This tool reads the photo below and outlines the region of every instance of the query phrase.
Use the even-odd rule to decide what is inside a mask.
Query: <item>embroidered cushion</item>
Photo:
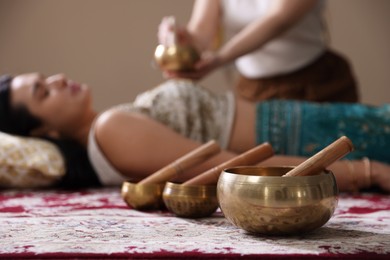
[[[65,164],[61,153],[56,146],[48,141],[36,138],[15,136],[0,132],[0,187],[7,188],[31,188],[46,187],[51,185],[58,181],[65,173]]]

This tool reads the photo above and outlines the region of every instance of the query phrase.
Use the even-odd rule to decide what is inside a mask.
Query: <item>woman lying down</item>
[[[343,135],[348,136],[354,144],[355,150],[347,156],[348,160],[339,160],[328,168],[334,172],[340,191],[353,191],[375,187],[390,192],[390,156],[388,151],[390,146],[390,105],[376,107],[357,104],[331,103],[314,103],[295,101],[274,100],[256,103],[245,101],[229,92],[216,94],[192,82],[183,80],[171,80],[141,94],[131,103],[118,105],[100,114],[93,108],[89,85],[74,82],[62,74],[47,77],[37,73],[12,76],[3,76],[1,80],[0,95],[0,131],[6,133],[19,136],[41,136],[55,143],[60,149],[66,161],[66,175],[52,186],[63,187],[83,187],[101,185],[121,185],[124,180],[139,181],[178,158],[212,139],[217,140],[223,151],[205,162],[192,168],[179,177],[174,181],[185,181],[263,142],[269,142],[274,148],[276,155],[260,164],[265,166],[278,165],[297,165]]]

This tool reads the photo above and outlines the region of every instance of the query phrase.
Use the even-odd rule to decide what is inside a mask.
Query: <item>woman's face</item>
[[[65,131],[70,130],[83,122],[93,110],[91,104],[91,94],[87,85],[77,83],[67,78],[63,74],[59,74],[47,77],[37,73],[17,75],[12,81],[11,86],[11,106],[15,106],[21,104],[25,106],[32,115],[42,120],[45,126],[52,130],[60,131]]]

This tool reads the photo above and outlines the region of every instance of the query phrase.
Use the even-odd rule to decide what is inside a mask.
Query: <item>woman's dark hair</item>
[[[66,173],[65,175],[58,184],[59,187],[70,188],[77,188],[95,186],[101,186],[98,178],[90,163],[86,149],[80,144],[72,140],[53,139],[53,138],[44,137],[42,138],[55,144],[61,152],[65,161]],[[12,77],[7,75],[0,77],[0,131],[13,135],[28,136],[32,130],[42,125],[42,121],[32,115],[25,106],[21,105],[14,107],[10,107],[10,85],[12,81]]]
[[[31,130],[35,129],[42,124],[41,120],[31,115],[25,107],[21,105],[16,106],[18,107],[11,108],[10,103],[10,85],[12,81],[12,77],[8,75],[0,77],[0,131],[5,132],[12,134],[24,136],[28,136]]]
[[[59,187],[71,189],[77,188],[92,187],[97,187],[102,186],[90,162],[86,149],[79,143],[75,141],[71,140],[43,138],[50,141],[56,145],[59,149],[63,155],[65,160],[66,174],[60,181],[57,185]]]

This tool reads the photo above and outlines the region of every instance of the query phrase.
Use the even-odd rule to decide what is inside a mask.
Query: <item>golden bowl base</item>
[[[167,182],[163,192],[163,200],[168,210],[176,215],[176,216],[186,218],[196,218],[209,217],[216,211],[218,207],[218,203],[216,193],[216,186],[196,185],[182,186],[184,185]]]

